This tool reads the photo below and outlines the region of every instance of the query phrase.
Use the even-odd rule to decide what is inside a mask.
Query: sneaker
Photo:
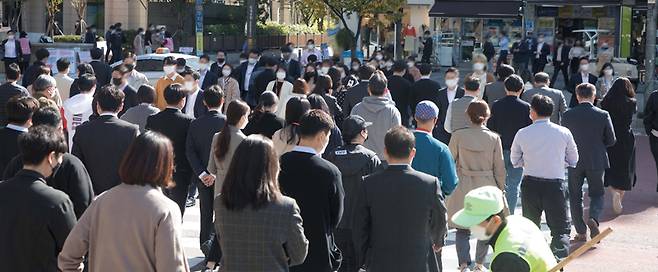
[[[467,267],[459,268],[457,269],[461,272],[472,272],[472,270],[467,266]]]
[[[476,265],[472,271],[475,272],[485,272],[489,271],[483,266],[485,265]]]
[[[185,207],[186,206],[188,208],[195,206],[196,202],[194,199],[191,199],[189,197],[186,201]]]
[[[206,263],[205,261],[201,261],[195,265],[191,267],[190,266],[190,271],[207,271],[204,269],[208,268],[206,267]]]
[[[590,237],[593,238],[597,236],[600,233],[599,228],[599,224],[595,219],[591,218],[590,218],[587,223],[587,225],[590,230]]]
[[[621,193],[618,191],[613,189],[612,192],[612,203],[613,211],[618,215],[622,213],[623,207],[621,201],[622,203]]]

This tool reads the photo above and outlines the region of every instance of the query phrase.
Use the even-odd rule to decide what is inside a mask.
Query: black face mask
[[[307,81],[311,79],[311,78],[315,78],[316,76],[316,72],[306,72],[304,75],[304,79]]]
[[[217,58],[217,63],[224,63],[225,61],[225,59],[223,58]]]
[[[116,86],[118,86],[122,85],[123,81],[122,78],[112,78],[112,84]]]
[[[135,66],[134,64],[125,64],[125,65],[129,72],[132,72],[134,70]]]

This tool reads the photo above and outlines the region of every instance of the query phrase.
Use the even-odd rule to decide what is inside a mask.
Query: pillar
[[[23,30],[27,32],[45,33],[47,20],[46,2],[42,0],[30,0],[25,2],[23,8],[23,15],[21,18],[23,25]]]
[[[75,10],[71,4],[71,0],[63,0],[62,6],[63,20],[61,23],[60,27],[61,27],[64,34],[74,34],[75,32],[75,23],[78,18],[77,14]],[[84,29],[82,32],[84,33]]]

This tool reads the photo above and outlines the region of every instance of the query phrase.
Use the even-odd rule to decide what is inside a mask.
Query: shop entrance
[[[561,36],[565,40],[569,40],[573,41],[578,40],[582,40],[582,33],[573,32],[574,30],[589,29],[597,29],[597,19],[582,19],[566,18],[562,18],[558,20],[556,28],[556,36]]]

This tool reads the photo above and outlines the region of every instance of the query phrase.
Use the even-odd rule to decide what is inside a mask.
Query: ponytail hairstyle
[[[237,126],[240,121],[242,117],[248,114],[250,110],[249,106],[245,103],[239,100],[233,100],[228,106],[226,114],[227,118],[225,123],[218,136],[218,143],[213,151],[216,160],[220,162],[224,160],[228,151],[229,146],[231,139],[231,135],[230,131],[229,126]]]
[[[297,144],[299,138],[298,135],[298,131],[299,123],[303,115],[309,112],[311,108],[311,105],[307,98],[303,97],[291,97],[288,101],[286,105],[285,119],[286,125],[284,129],[287,131],[288,139],[285,139],[288,144]]]

